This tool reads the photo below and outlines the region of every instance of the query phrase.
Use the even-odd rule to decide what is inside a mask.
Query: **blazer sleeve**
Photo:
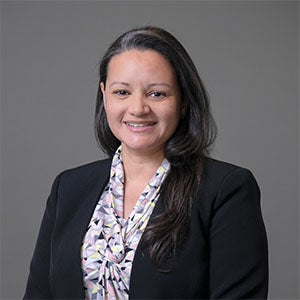
[[[30,272],[28,277],[26,289],[25,294],[23,299],[52,299],[52,296],[50,286],[49,277],[51,262],[50,258],[51,256],[51,240],[53,228],[55,223],[56,207],[58,189],[60,178],[60,174],[55,180],[52,187],[50,195],[47,201],[46,207],[39,232],[33,256],[31,261],[30,268]]]
[[[266,299],[268,291],[268,253],[266,233],[262,217],[260,203],[260,191],[255,179],[250,171],[242,168],[236,168],[224,179],[219,190],[215,200],[210,230],[210,264],[209,287],[211,299]]]

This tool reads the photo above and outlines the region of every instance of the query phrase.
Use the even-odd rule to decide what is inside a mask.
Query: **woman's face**
[[[139,50],[129,50],[113,57],[109,63],[108,67],[106,84],[101,83],[101,88],[104,98],[104,105],[109,125],[112,132],[122,143],[122,151],[129,151],[139,154],[146,154],[150,155],[158,152],[163,153],[164,147],[166,142],[172,135],[176,129],[180,116],[180,96],[179,89],[173,69],[167,60],[160,53],[150,50],[141,51]]]

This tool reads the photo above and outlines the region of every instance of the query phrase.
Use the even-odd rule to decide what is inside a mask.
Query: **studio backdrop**
[[[20,299],[24,292],[30,261],[48,194],[54,177],[63,170],[105,157],[97,145],[94,137],[93,120],[98,79],[98,67],[100,59],[108,45],[123,32],[137,26],[151,24],[163,27],[175,35],[185,46],[198,68],[210,95],[213,111],[219,130],[213,157],[249,168],[255,175],[261,188],[263,213],[268,235],[270,255],[270,299],[299,299],[299,189],[299,73],[299,1],[1,1],[1,239],[1,299]]]

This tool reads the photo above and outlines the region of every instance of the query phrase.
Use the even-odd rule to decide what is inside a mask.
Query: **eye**
[[[154,98],[163,98],[167,96],[166,92],[154,91],[153,91],[149,93],[149,97],[150,96]]]
[[[117,90],[112,93],[122,98],[128,96],[130,93],[126,90]]]

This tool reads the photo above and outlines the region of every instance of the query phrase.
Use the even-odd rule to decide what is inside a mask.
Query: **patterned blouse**
[[[83,241],[81,254],[82,258],[83,279],[85,290],[85,299],[128,299],[129,295],[129,287],[132,264],[137,247],[154,207],[159,195],[159,189],[170,167],[169,163],[165,158],[139,198],[128,219],[123,219],[123,204],[124,176],[120,145],[113,158],[111,169],[110,179],[96,206],[85,236]]]

